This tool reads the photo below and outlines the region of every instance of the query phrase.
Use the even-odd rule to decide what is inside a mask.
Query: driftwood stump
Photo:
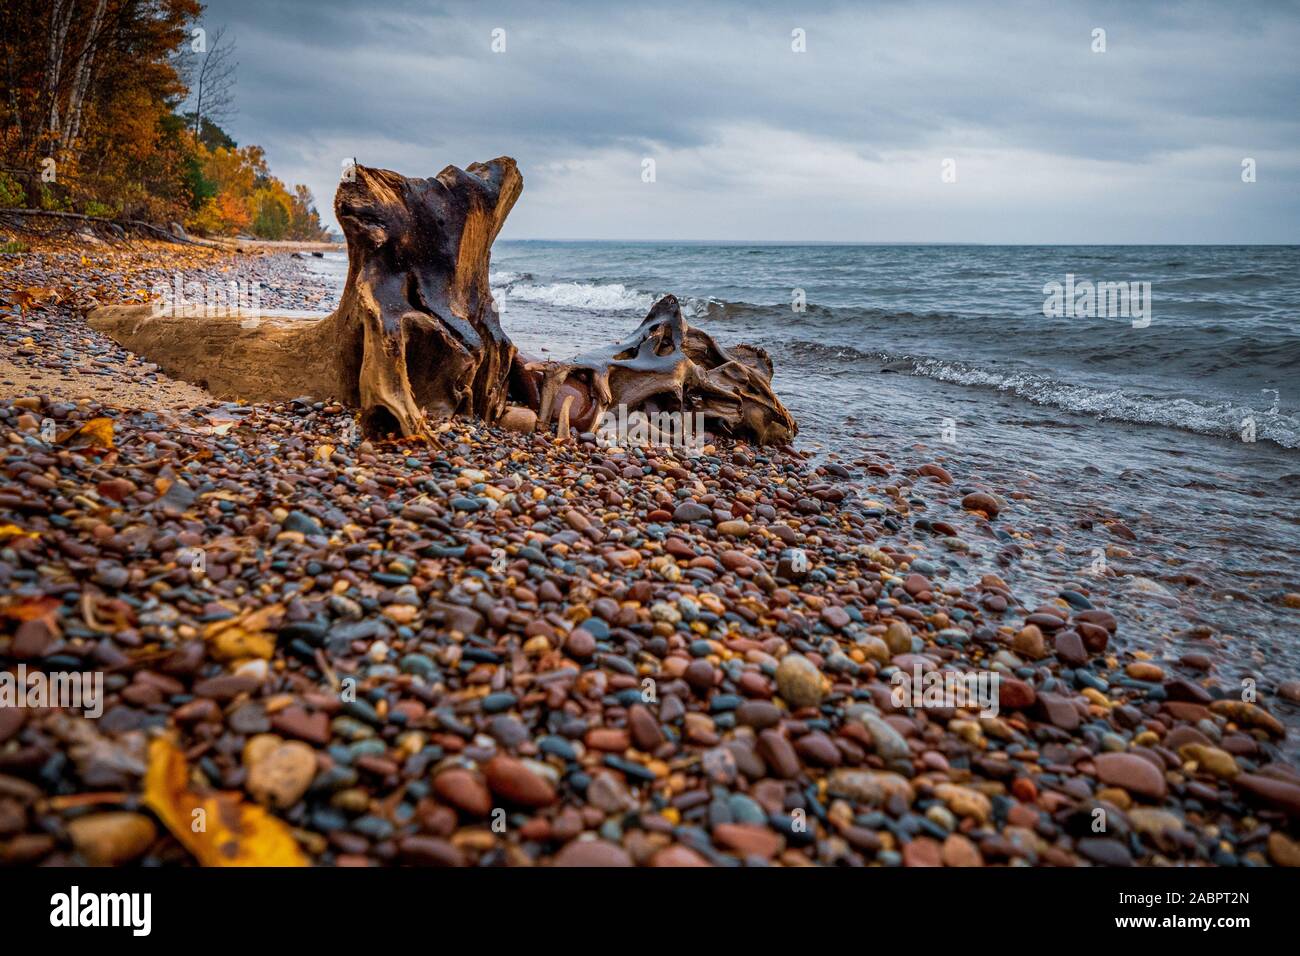
[[[266,319],[237,313],[199,316],[157,314],[154,306],[112,307],[93,311],[88,324],[157,364],[171,376],[203,385],[223,400],[282,401],[305,395],[341,400],[360,409],[362,427],[370,434],[426,435],[427,421],[465,413],[494,420],[504,408],[515,348],[500,327],[488,283],[490,248],[523,185],[514,161],[503,157],[462,170],[450,165],[432,179],[412,179],[391,171],[354,166],[355,177],[339,185],[334,206],[348,243],[349,271],[338,309],[322,320]]]
[[[785,444],[797,433],[797,424],[769,387],[774,368],[765,350],[744,344],[726,350],[704,331],[687,325],[675,295],[661,297],[629,340],[564,361],[540,361],[517,358],[516,389],[538,412],[538,424],[544,426],[557,414],[562,433],[571,426],[583,431],[595,428],[606,413],[623,406],[626,411],[640,411],[652,416],[702,414],[706,425],[712,430],[737,438],[751,438],[761,444]]]
[[[489,286],[490,248],[521,191],[522,180],[513,159],[503,157],[462,170],[450,165],[432,179],[412,179],[391,171],[355,165],[355,177],[340,184],[334,206],[347,241],[349,268],[339,307],[325,319],[286,319],[231,312],[196,316],[161,312],[152,305],[105,307],[91,312],[88,324],[160,366],[167,375],[202,385],[223,400],[282,401],[304,396],[338,400],[359,408],[361,428],[369,435],[429,436],[429,421],[469,414],[495,423],[510,402],[531,407],[543,428],[555,417],[562,437],[573,426],[585,431],[609,411],[698,414],[717,432],[762,443],[786,443],[798,427],[771,390],[772,364],[764,350],[749,346],[721,347],[706,333],[687,324],[673,295],[661,299],[629,340],[561,362],[540,362],[521,357],[500,325]]]

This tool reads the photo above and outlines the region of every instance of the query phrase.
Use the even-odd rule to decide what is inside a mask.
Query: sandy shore
[[[174,288],[178,277],[217,286],[236,281],[247,287],[257,284],[262,305],[268,310],[329,311],[329,287],[322,281],[315,282],[283,254],[312,246],[335,249],[331,244],[261,243],[265,251],[250,255],[244,247],[208,248],[161,242],[107,243],[89,246],[76,242],[75,238],[33,239],[31,254],[0,257],[0,286],[9,302],[8,346],[0,356],[0,398],[40,395],[69,402],[90,397],[107,405],[141,409],[186,409],[214,401],[204,389],[160,374],[156,366],[128,353],[111,341],[85,329],[83,313],[97,305],[152,301],[157,287]]]
[[[278,253],[346,252],[346,247],[343,243],[323,242],[312,242],[292,240],[266,240],[242,238],[234,239],[216,238],[205,241],[233,251],[252,254],[261,253]]]
[[[128,301],[173,270],[247,269],[272,281],[276,306],[297,307],[321,291],[283,256],[235,260],[218,252],[142,246],[119,260],[23,258],[0,263],[8,308],[0,422],[1,662],[34,670],[104,672],[103,714],[91,722],[51,708],[0,707],[0,857],[11,863],[221,863],[215,841],[188,831],[192,812],[217,800],[256,825],[234,842],[242,859],[272,863],[480,865],[1072,865],[1299,864],[1300,774],[1280,756],[1282,698],[1243,700],[1236,684],[1194,653],[1168,662],[1129,648],[1127,621],[1096,604],[1085,581],[1044,605],[1023,605],[1012,575],[952,575],[937,556],[1015,534],[1048,504],[903,449],[811,464],[799,451],[718,443],[696,458],[667,449],[599,448],[589,435],[567,444],[461,421],[443,426],[438,446],[360,441],[348,409],[318,401],[253,407],[217,403],[84,328],[77,310],[88,301]],[[989,700],[900,699],[897,674],[981,679]],[[15,290],[59,289],[16,314]],[[111,419],[112,446],[87,422]]]

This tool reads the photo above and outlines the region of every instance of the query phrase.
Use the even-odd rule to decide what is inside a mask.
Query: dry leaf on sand
[[[109,449],[114,448],[113,433],[113,419],[100,417],[92,419],[57,436],[57,443],[71,447],[95,447]]]
[[[237,792],[219,792],[203,795],[192,792],[188,785],[188,770],[184,756],[170,737],[155,738],[149,749],[149,764],[144,783],[144,801],[174,836],[204,866],[224,867],[239,866],[296,867],[309,864],[286,824],[259,806],[247,801]]]

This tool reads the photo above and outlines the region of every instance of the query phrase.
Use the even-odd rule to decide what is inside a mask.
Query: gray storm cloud
[[[310,185],[327,215],[343,157],[419,175],[506,153],[517,158],[526,177],[525,194],[502,235],[508,238],[565,238],[1031,242],[1294,242],[1300,240],[1300,73],[1294,53],[1300,33],[1297,5],[948,3],[918,4],[639,3],[616,10],[605,4],[342,2],[331,0],[212,0],[203,18],[208,26],[227,24],[239,47],[238,115],[230,125],[237,141],[263,144],[278,176]],[[1242,182],[1241,163],[1255,159],[1257,181]],[[493,30],[504,30],[505,51],[493,52]],[[643,182],[644,160],[654,160],[655,181]],[[806,37],[806,52],[791,49],[796,29]],[[1105,52],[1094,52],[1096,29],[1105,30]],[[946,159],[957,181],[943,181]]]

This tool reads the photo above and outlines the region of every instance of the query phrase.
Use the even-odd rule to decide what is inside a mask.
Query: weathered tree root
[[[406,436],[425,432],[425,415],[438,420],[462,413],[494,421],[504,408],[515,347],[501,329],[488,284],[490,248],[523,186],[513,159],[501,158],[463,170],[449,166],[434,179],[411,179],[389,171],[357,168],[356,181],[340,184],[335,207],[349,245],[349,274],[337,315],[354,335],[359,327],[363,343],[358,388],[363,428],[371,432],[387,430],[391,422]]]
[[[224,400],[281,401],[304,396],[341,401],[358,408],[366,434],[430,437],[430,421],[465,414],[496,422],[511,399],[534,410],[544,428],[555,414],[560,435],[591,429],[606,411],[700,414],[715,432],[765,443],[784,443],[797,433],[796,423],[771,390],[772,364],[764,350],[743,345],[724,350],[706,333],[688,326],[673,295],[659,300],[630,340],[562,362],[522,360],[500,325],[488,283],[490,248],[521,191],[522,180],[513,160],[503,157],[462,170],[450,165],[432,179],[414,179],[386,170],[354,166],[355,176],[339,185],[334,206],[348,243],[349,269],[340,304],[330,316],[317,320],[289,320],[237,313],[201,316],[159,313],[150,305],[100,308],[91,313],[88,324],[160,366],[169,376],[200,384]]]
[[[235,313],[215,316],[155,315],[153,306],[111,307],[93,311],[88,324],[156,363],[171,376],[203,385],[220,398],[256,401],[286,400],[304,395],[334,398],[360,408],[362,427],[370,434],[428,435],[428,421],[465,413],[493,420],[504,410],[515,348],[500,327],[488,284],[490,247],[523,186],[514,161],[504,157],[463,170],[449,165],[433,179],[411,179],[391,171],[355,166],[353,180],[340,183],[334,206],[348,242],[349,270],[339,306],[329,317],[315,321],[269,319]]]
[[[785,444],[797,433],[797,424],[770,388],[773,366],[765,350],[745,344],[724,350],[710,335],[686,323],[676,296],[668,295],[657,301],[631,338],[605,349],[588,352],[567,361],[516,360],[516,393],[538,412],[538,426],[546,426],[557,411],[559,431],[566,434],[571,426],[583,431],[594,429],[605,414],[623,405],[628,412],[702,414],[707,427],[724,435],[749,438],[761,444]]]

